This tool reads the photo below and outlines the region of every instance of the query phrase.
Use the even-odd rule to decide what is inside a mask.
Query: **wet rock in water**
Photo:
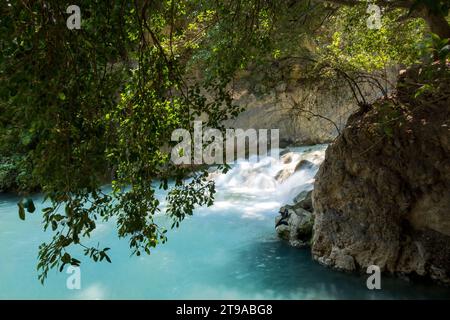
[[[344,250],[334,247],[331,252],[330,257],[322,256],[315,259],[321,264],[327,266],[332,266],[336,269],[348,272],[355,271],[356,267],[354,259],[350,254],[346,254]]]
[[[297,164],[294,170],[294,172],[295,172],[306,169],[310,169],[314,167],[316,165],[310,161],[303,159]]]
[[[294,206],[286,205],[280,209],[280,215],[275,218],[275,226],[278,236],[283,239],[289,241],[290,245],[297,247],[302,247],[309,246],[312,235],[312,231],[314,222],[313,214],[298,206]]]
[[[278,172],[275,176],[275,180],[279,181],[277,182],[282,182],[289,178],[294,172],[292,165],[294,164],[293,161],[298,159],[298,155],[292,152],[287,152],[281,156],[280,161],[286,166]]]
[[[287,219],[282,218],[281,214],[280,216],[275,217],[275,222],[277,234],[279,235],[279,237],[285,240],[289,240],[290,236],[290,227]]]
[[[345,250],[340,249],[336,247],[335,246],[332,250],[329,258],[335,262],[334,267],[341,270],[349,271],[353,271],[356,269],[354,259],[351,255],[347,254]]]
[[[287,164],[291,163],[295,155],[293,152],[290,152],[283,154],[280,159],[283,164]]]
[[[404,72],[394,100],[390,99],[379,100],[366,110],[360,111],[351,116],[341,135],[327,150],[325,159],[316,176],[313,194],[313,200],[315,220],[312,247],[313,258],[324,264],[345,270],[364,269],[371,265],[376,265],[386,272],[407,275],[422,275],[450,285],[450,136],[449,132],[450,116],[450,98],[447,94],[450,86],[450,71],[446,70],[445,79],[433,82],[438,84],[435,91],[424,97],[412,98],[417,89],[407,83],[427,83],[427,73],[418,68]],[[388,129],[381,124],[391,118]]]
[[[311,190],[307,191],[303,191],[296,196],[293,201],[296,205],[308,211],[313,212],[312,197],[312,195],[313,191]]]
[[[275,175],[275,180],[281,183],[282,182],[289,178],[292,174],[292,171],[288,169],[290,168],[286,168],[281,170]]]

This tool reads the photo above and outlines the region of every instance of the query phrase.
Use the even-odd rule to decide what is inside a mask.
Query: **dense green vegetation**
[[[424,58],[420,48],[434,48],[433,58],[445,59],[448,49],[447,24],[442,24],[448,14],[448,1],[399,1],[402,5],[389,4],[380,30],[368,30],[365,21],[367,1],[249,1],[175,0],[153,1],[77,1],[82,17],[81,30],[70,30],[66,27],[67,11],[60,1],[23,1],[9,0],[0,9],[0,190],[18,191],[25,199],[18,204],[20,218],[26,219],[25,211],[34,212],[34,206],[28,193],[41,190],[50,204],[42,213],[45,228],[53,229],[54,239],[40,247],[38,268],[42,282],[51,268],[80,263],[70,252],[73,246],[83,246],[86,255],[97,261],[108,260],[108,248],[86,247],[83,241],[96,229],[96,221],[115,219],[119,236],[127,239],[134,254],[148,253],[159,243],[166,241],[166,231],[154,222],[154,214],[161,211],[151,182],[155,181],[166,190],[172,180],[176,185],[169,191],[167,212],[176,226],[199,205],[212,205],[215,187],[201,170],[189,183],[182,179],[190,168],[174,166],[170,161],[171,132],[178,127],[192,130],[192,120],[201,115],[205,116],[204,126],[222,128],[223,121],[237,115],[240,111],[232,102],[229,84],[237,70],[295,56],[309,66],[309,77],[336,77],[361,72],[369,73],[398,64],[410,65]],[[104,194],[100,186],[112,182],[113,194]],[[428,26],[438,35],[429,38]],[[427,39],[435,39],[433,46],[425,45]]]

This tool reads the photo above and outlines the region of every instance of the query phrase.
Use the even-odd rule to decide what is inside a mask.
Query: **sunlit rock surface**
[[[312,251],[314,258],[323,264],[346,270],[364,269],[370,265],[377,265],[384,271],[409,275],[416,274],[433,278],[441,282],[450,283],[450,127],[449,119],[450,109],[450,81],[448,75],[432,84],[437,90],[422,95],[417,99],[413,98],[418,88],[426,82],[424,71],[417,67],[401,74],[396,100],[379,100],[367,112],[358,112],[351,116],[343,133],[327,150],[326,157],[317,174],[313,195],[315,219]]]

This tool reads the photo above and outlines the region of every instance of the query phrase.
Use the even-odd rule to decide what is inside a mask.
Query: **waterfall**
[[[323,161],[327,145],[317,145],[312,147],[302,147],[292,148],[282,151],[279,159],[267,156],[257,161],[256,156],[252,156],[248,159],[238,159],[229,171],[225,174],[221,174],[217,172],[213,172],[210,176],[215,180],[218,192],[241,195],[264,197],[267,201],[275,201],[282,204],[291,202],[296,195],[302,191],[313,189],[314,177],[322,161]]]

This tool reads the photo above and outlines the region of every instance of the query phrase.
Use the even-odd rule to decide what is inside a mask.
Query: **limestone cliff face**
[[[235,119],[227,123],[228,127],[264,129],[278,128],[280,132],[280,146],[327,143],[331,141],[338,135],[338,131],[344,127],[348,118],[357,108],[356,102],[348,85],[342,81],[338,83],[334,80],[312,79],[305,76],[307,67],[294,60],[288,60],[241,72],[236,78],[233,85],[234,103],[244,108],[243,112]],[[374,101],[377,97],[372,89],[362,86],[363,90],[370,101]]]
[[[353,270],[377,264],[383,271],[427,276],[445,283],[450,283],[450,90],[450,71],[445,67],[434,66],[423,69],[416,67],[400,75],[396,97],[377,101],[369,111],[355,113],[349,119],[344,131],[327,150],[326,157],[317,174],[313,195],[313,202],[315,219],[312,251],[314,258],[323,264],[346,270]],[[414,95],[421,86],[423,93],[415,100]],[[436,88],[427,91],[426,83]],[[427,80],[437,76],[437,80]]]

